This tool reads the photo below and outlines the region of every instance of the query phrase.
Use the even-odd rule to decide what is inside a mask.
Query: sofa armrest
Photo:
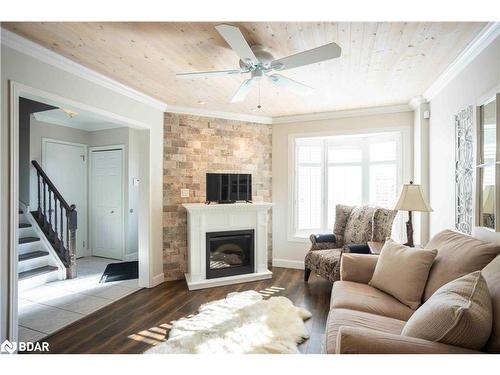
[[[395,334],[386,333],[365,328],[342,326],[339,330],[337,337],[336,348],[336,353],[341,354],[481,354],[479,352],[459,347],[412,337]]]
[[[340,270],[341,276],[341,280],[345,281],[349,281],[367,284],[371,279],[378,259],[378,255],[363,254],[347,253],[343,253],[341,260]]]
[[[331,234],[311,234],[309,238],[311,243],[311,247],[310,250],[315,251],[313,250],[332,249],[337,248],[339,247],[336,241],[336,237],[334,234],[330,233]]]

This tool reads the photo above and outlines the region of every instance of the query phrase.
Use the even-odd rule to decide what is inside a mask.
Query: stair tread
[[[58,269],[59,268],[52,266],[49,265],[37,268],[28,271],[20,272],[18,276],[19,280],[21,280],[40,275],[54,271]]]
[[[19,223],[19,228],[27,228],[32,227],[32,225],[28,223]]]
[[[40,238],[36,237],[35,237],[29,236],[31,237],[27,237],[19,238],[18,244],[24,244],[34,242],[36,242],[40,240]]]
[[[21,261],[32,259],[49,255],[49,253],[45,251],[37,250],[38,251],[28,252],[30,253],[21,254],[18,256],[18,260]]]

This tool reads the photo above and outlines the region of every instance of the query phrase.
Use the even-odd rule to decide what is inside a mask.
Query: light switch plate
[[[181,197],[184,198],[188,198],[190,193],[189,189],[181,189]]]

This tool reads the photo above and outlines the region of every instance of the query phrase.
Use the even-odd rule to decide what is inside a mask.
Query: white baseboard
[[[283,259],[273,259],[271,264],[275,267],[290,268],[295,269],[299,269],[303,270],[304,268],[304,261],[291,260]]]
[[[154,287],[164,282],[164,273],[160,273],[162,274],[155,275],[152,279],[152,285],[149,287]]]
[[[124,261],[137,261],[138,259],[138,252],[136,252],[129,254],[125,254],[124,259]]]

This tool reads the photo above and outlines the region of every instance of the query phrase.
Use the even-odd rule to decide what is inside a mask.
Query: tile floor
[[[138,285],[138,279],[120,281],[105,283],[98,283],[107,264],[119,261],[96,257],[85,257],[77,260],[77,278],[69,280],[55,281],[39,287],[19,292],[19,341],[36,341],[117,300],[140,289]]]

